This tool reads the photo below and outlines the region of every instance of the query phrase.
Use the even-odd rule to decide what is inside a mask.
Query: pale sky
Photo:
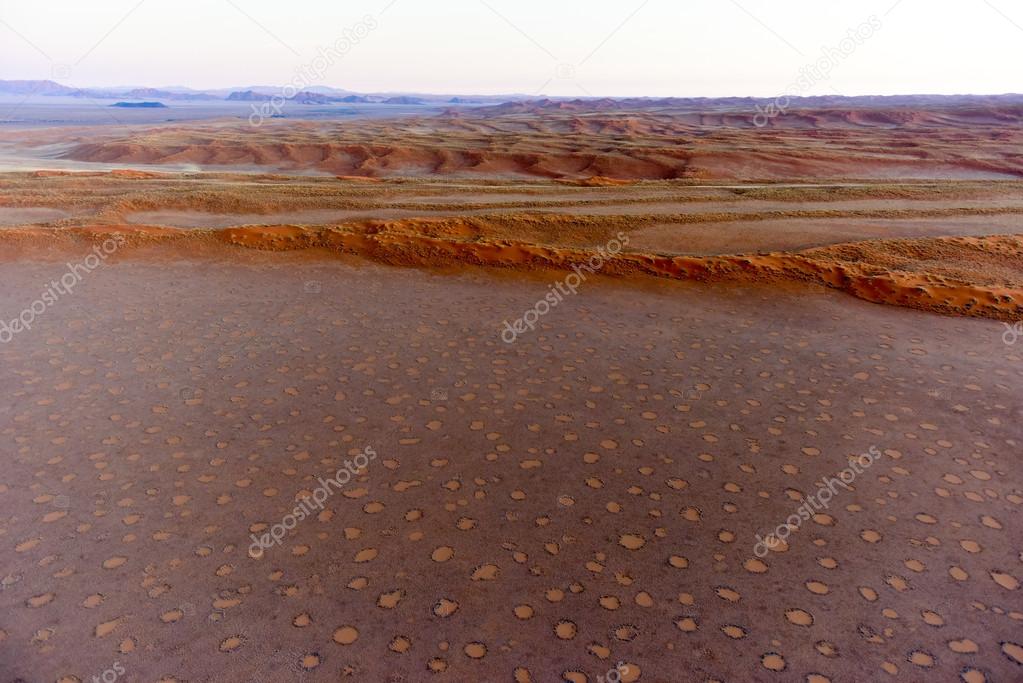
[[[804,67],[817,61],[825,47],[837,48],[850,31],[874,19],[874,33],[832,63],[829,76],[794,94],[1023,93],[1023,2],[1019,0],[541,0],[359,0],[0,0],[0,79],[51,79],[78,87],[124,85],[220,87],[287,84],[305,67],[309,83],[362,91],[411,91],[428,93],[629,96],[775,96],[788,91]],[[373,27],[325,71],[309,70],[319,47],[333,44],[370,15]]]

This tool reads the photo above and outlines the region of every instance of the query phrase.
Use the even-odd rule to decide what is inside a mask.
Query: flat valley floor
[[[0,429],[4,466],[0,472],[0,678],[5,681],[90,681],[119,665],[129,681],[603,681],[996,681],[1023,680],[1023,537],[1019,459],[1023,442],[1023,350],[1000,321],[949,317],[860,301],[843,293],[806,286],[590,280],[510,345],[501,339],[502,322],[523,316],[560,276],[400,269],[351,260],[252,252],[245,258],[123,259],[105,263],[0,350]],[[328,476],[368,446],[379,456],[257,560],[249,555],[250,538],[280,522]],[[0,311],[20,310],[44,284],[66,272],[65,259],[37,258],[0,263]],[[828,479],[874,448],[881,456],[788,537],[758,558],[757,537],[772,534]]]

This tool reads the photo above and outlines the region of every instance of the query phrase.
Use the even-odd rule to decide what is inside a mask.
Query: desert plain
[[[131,681],[569,681],[929,681],[1023,681],[1023,426],[1023,103],[1017,98],[877,98],[799,108],[766,120],[732,101],[615,100],[543,101],[354,120],[208,121],[4,128],[0,132],[0,396],[0,672],[4,681],[88,681],[120,666]],[[344,485],[323,482],[345,470]]]

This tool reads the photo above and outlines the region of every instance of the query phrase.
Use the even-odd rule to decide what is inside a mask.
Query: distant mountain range
[[[184,87],[151,88],[147,87],[93,88],[77,88],[66,86],[51,80],[0,80],[0,95],[69,97],[89,99],[136,100],[266,102],[282,96],[282,88],[273,86],[252,86],[234,89],[196,90]],[[397,93],[378,93],[364,94],[323,86],[313,86],[288,98],[289,103],[309,105],[323,105],[339,103],[369,103],[399,105],[481,104],[496,104],[523,96],[477,96],[429,95]]]
[[[302,104],[361,103],[368,103],[414,105],[424,105],[434,103],[443,103],[447,104],[458,103],[459,98],[444,99],[433,102],[422,97],[402,96],[388,97],[377,95],[359,95],[355,94],[341,95],[333,95],[310,91],[300,91],[287,100],[288,102]],[[270,93],[254,90],[232,91],[225,99],[229,101],[260,102],[267,102],[276,97],[281,97],[280,93]],[[483,104],[482,100],[476,102]]]
[[[65,86],[51,80],[0,80],[0,94],[7,94],[29,96],[56,96],[101,99],[160,99],[183,100],[218,100],[223,98],[208,93],[192,91],[176,91],[151,88],[109,89],[87,88],[82,89]]]
[[[696,111],[746,111],[779,106],[782,98],[787,109],[812,108],[865,107],[989,106],[1023,105],[1023,95],[907,95],[885,96],[812,96],[784,98],[732,97],[640,98],[569,98],[565,97],[537,98],[519,94],[495,96],[468,96],[407,93],[360,93],[324,86],[311,86],[287,99],[288,103],[303,105],[350,104],[354,103],[413,106],[486,105],[477,113],[498,115],[552,111],[606,112],[680,107]],[[99,88],[74,88],[49,80],[0,80],[0,95],[84,98],[94,100],[115,100],[118,106],[158,106],[162,101],[267,103],[282,96],[282,88],[274,86],[252,86],[237,88],[197,90],[181,86],[158,88],[132,86]]]
[[[730,97],[712,98],[701,97],[673,98],[546,98],[509,101],[476,109],[476,113],[500,115],[523,113],[538,114],[546,111],[581,112],[604,112],[646,110],[655,110],[663,108],[684,109],[696,112],[764,111],[766,107],[781,107],[781,100],[785,98],[785,109],[888,108],[970,107],[1023,106],[1023,94],[1006,94],[1002,95],[903,95],[881,96],[811,96],[783,98]]]

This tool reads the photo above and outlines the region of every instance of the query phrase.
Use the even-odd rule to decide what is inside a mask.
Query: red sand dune
[[[364,177],[441,175],[570,179],[767,179],[928,177],[935,178],[1013,178],[1023,176],[1023,104],[1014,101],[933,106],[850,106],[793,109],[780,116],[765,117],[752,106],[694,108],[671,101],[617,101],[520,103],[438,116],[335,122],[271,122],[257,129],[238,122],[159,126],[125,133],[114,130],[61,131],[59,140],[70,143],[64,159],[113,164],[182,164],[221,167],[262,167]],[[21,134],[12,140],[27,146],[53,144],[54,131]]]
[[[884,240],[837,245],[791,253],[697,257],[662,255],[624,251],[604,261],[600,272],[620,276],[641,275],[708,282],[804,282],[838,289],[869,301],[942,313],[1013,321],[1023,317],[1023,236],[995,236]],[[207,248],[217,243],[266,251],[301,251],[305,250],[358,256],[389,264],[424,267],[471,265],[523,270],[571,270],[590,261],[597,251],[579,247],[546,245],[505,239],[480,238],[473,224],[455,219],[440,220],[418,219],[397,221],[370,221],[337,227],[266,226],[184,231],[154,226],[101,225],[67,229],[25,228],[0,231],[0,238],[9,255],[49,250],[81,240],[100,241],[114,235],[124,235],[129,244],[119,250],[119,257],[130,255],[132,248],[160,244],[188,250]]]

